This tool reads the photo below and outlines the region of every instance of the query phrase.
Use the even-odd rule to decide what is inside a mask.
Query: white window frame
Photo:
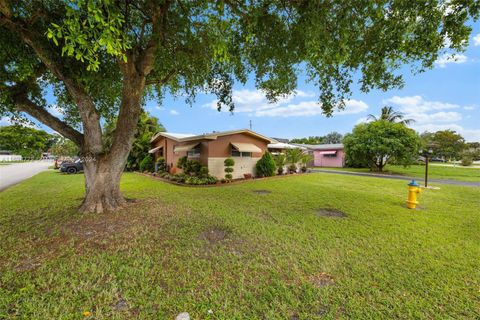
[[[250,152],[241,152],[237,150],[234,148],[232,148],[231,151],[231,156],[234,157],[240,157],[244,158],[244,157],[246,158],[247,157],[251,158],[252,157],[252,153]],[[235,156],[234,152],[237,153]]]
[[[188,151],[187,152],[187,157],[190,158],[196,158],[200,157],[201,153],[200,145],[199,145],[194,148]]]

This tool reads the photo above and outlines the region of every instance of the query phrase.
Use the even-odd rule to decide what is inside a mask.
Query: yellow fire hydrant
[[[418,203],[417,198],[417,194],[421,192],[420,185],[419,186],[415,180],[412,180],[408,185],[408,193],[407,208],[411,209],[415,209]]]

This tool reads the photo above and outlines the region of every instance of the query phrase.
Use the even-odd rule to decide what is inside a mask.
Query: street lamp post
[[[432,148],[428,148],[428,150],[420,150],[420,152],[425,158],[425,174],[424,185],[426,189],[428,186],[428,174],[429,158],[433,153],[433,152]]]

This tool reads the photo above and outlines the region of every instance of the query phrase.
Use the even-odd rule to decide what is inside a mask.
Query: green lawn
[[[420,196],[421,210],[412,211],[403,207],[408,190],[404,181],[333,175],[321,173],[255,181],[218,188],[193,188],[170,185],[144,176],[125,174],[122,183],[123,194],[133,200],[127,208],[114,214],[82,215],[75,212],[83,193],[83,176],[46,172],[0,193],[0,319],[173,319],[179,312],[188,311],[193,319],[318,319],[322,318],[379,319],[475,319],[480,317],[480,188],[442,185],[440,190],[425,190]],[[317,215],[320,208],[332,208],[346,212],[347,218],[334,218]],[[256,194],[253,190],[270,190],[271,194]],[[90,311],[92,316],[82,316],[83,311]]]
[[[432,164],[429,167],[429,179],[437,179],[452,180],[476,182],[480,182],[480,167],[460,167],[462,166],[450,167]],[[385,174],[395,174],[409,176],[423,179],[425,172],[425,165],[414,165],[407,167],[392,165],[388,165],[385,170]],[[359,172],[370,172],[369,168],[328,168],[318,167],[318,169],[337,170]]]

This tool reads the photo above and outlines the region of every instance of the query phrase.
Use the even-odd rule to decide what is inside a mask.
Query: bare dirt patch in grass
[[[318,288],[321,288],[327,286],[334,285],[335,283],[333,276],[330,275],[324,272],[323,272],[316,274],[309,277],[309,282],[313,285]]]
[[[41,266],[41,263],[38,261],[33,260],[28,258],[22,260],[20,264],[19,264],[13,269],[17,272],[31,271],[34,270],[40,266]]]
[[[211,244],[218,244],[225,241],[226,239],[227,241],[231,234],[231,231],[226,228],[220,227],[213,227],[204,231],[200,234],[200,238],[207,241]]]
[[[345,218],[347,217],[346,213],[343,212],[339,210],[332,208],[320,208],[322,209],[318,210],[316,214],[319,216],[324,217],[341,218]]]
[[[265,190],[261,189],[259,190],[253,190],[253,193],[262,195],[265,194],[269,194],[272,192],[269,190]]]
[[[112,309],[117,312],[121,312],[125,311],[129,309],[129,305],[128,304],[124,298],[120,297],[118,301],[112,305]]]
[[[18,272],[33,271],[41,266],[44,262],[57,256],[68,247],[74,249],[79,255],[88,250],[100,251],[113,250],[127,250],[136,239],[150,232],[156,237],[156,241],[162,241],[171,236],[166,232],[160,232],[159,229],[168,229],[168,225],[177,218],[177,208],[172,205],[168,205],[157,199],[148,199],[140,201],[130,201],[124,209],[114,212],[107,212],[100,214],[72,215],[69,222],[60,221],[48,225],[42,235],[37,235],[26,240],[31,246],[30,251],[25,251],[23,257],[14,261],[2,261],[0,265],[13,263],[12,268]]]

